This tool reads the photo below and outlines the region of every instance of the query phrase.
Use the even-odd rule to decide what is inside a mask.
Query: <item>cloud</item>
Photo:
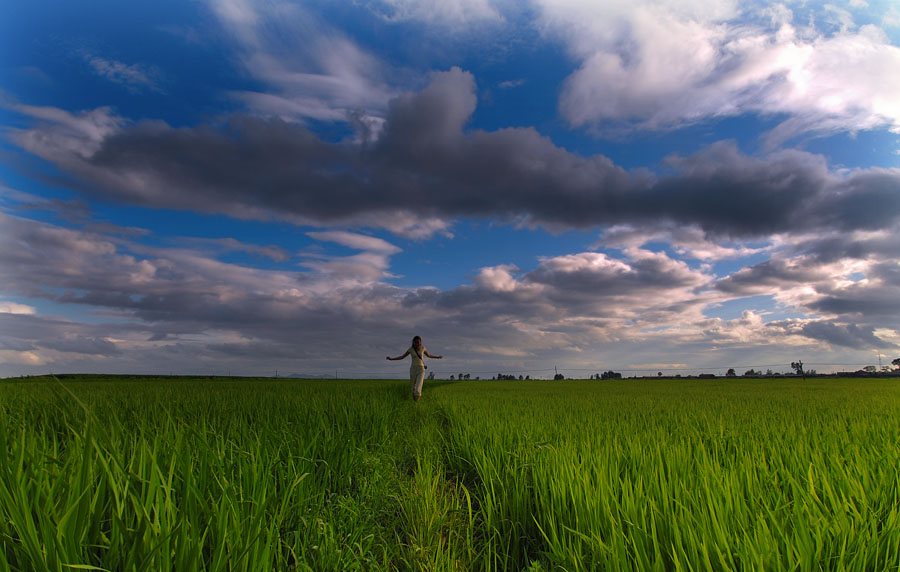
[[[513,275],[519,271],[515,265],[498,265],[500,266],[488,267],[480,269],[474,280],[482,288],[491,292],[512,292],[521,287]]]
[[[900,308],[897,302],[900,297],[900,274],[895,265],[888,262],[874,266],[870,272],[873,278],[824,291],[821,297],[807,304],[810,309],[823,314],[852,317],[862,317],[869,323],[887,327],[892,326],[900,315]]]
[[[22,351],[4,350],[0,349],[0,364],[31,366],[38,366],[46,363],[39,353],[31,351]]]
[[[412,308],[434,307],[468,316],[470,323],[484,327],[500,323],[529,324],[528,330],[582,333],[590,337],[608,338],[613,331],[618,336],[633,335],[648,322],[657,326],[700,317],[700,309],[706,302],[700,301],[699,292],[712,278],[662,254],[637,250],[623,260],[610,258],[600,253],[588,252],[540,259],[534,271],[522,272],[512,264],[481,268],[471,284],[442,292],[420,289],[407,295],[403,305]]]
[[[663,253],[657,253],[641,250],[630,251],[628,261],[613,259],[602,253],[581,253],[544,259],[538,268],[527,276],[528,281],[554,286],[559,291],[587,294],[591,299],[622,296],[641,296],[644,289],[656,290],[663,289],[672,291],[700,287],[710,279],[700,272],[690,269],[686,263],[672,259]]]
[[[388,271],[391,255],[401,252],[401,249],[380,238],[343,231],[313,231],[306,234],[312,238],[322,241],[333,242],[352,249],[365,251],[358,254],[343,257],[318,255],[314,257],[308,255],[302,266],[312,269],[336,279],[353,282],[368,283],[394,277]]]
[[[680,2],[660,1],[587,3],[572,1],[541,1],[538,22],[547,35],[561,40],[581,65],[567,80],[560,98],[560,109],[571,124],[605,130],[621,128],[669,129],[714,118],[752,113],[773,116],[789,116],[767,136],[773,146],[804,132],[825,133],[900,126],[900,105],[895,95],[900,89],[900,49],[875,25],[855,26],[850,13],[825,4],[817,16],[824,29],[798,23],[793,12],[783,4],[722,2]]]
[[[900,27],[900,8],[894,5],[889,8],[889,9],[883,16],[882,22],[885,27]]]
[[[104,78],[113,83],[121,85],[132,91],[140,91],[145,89],[153,91],[162,91],[160,85],[160,71],[154,67],[150,67],[140,64],[126,64],[122,62],[105,58],[85,52],[83,56],[85,61],[96,75]]]
[[[354,249],[361,250],[370,251],[387,255],[395,254],[401,251],[401,249],[380,238],[343,231],[313,231],[306,234],[316,240],[332,242]]]
[[[266,86],[266,91],[235,91],[232,96],[245,104],[252,113],[276,117],[288,122],[304,122],[310,119],[345,122],[354,118],[371,132],[377,133],[386,104],[394,92],[383,80],[390,73],[377,57],[362,48],[342,33],[297,4],[255,2],[248,0],[209,0],[210,8],[235,44],[237,62],[246,72]]]
[[[519,79],[515,80],[511,80],[503,81],[498,84],[498,87],[502,89],[509,89],[519,87],[526,83],[526,79]]]
[[[144,206],[226,214],[239,219],[280,220],[309,225],[384,228],[401,235],[419,237],[447,231],[456,217],[480,217],[557,230],[620,224],[638,226],[691,227],[714,239],[754,240],[776,233],[803,233],[828,228],[844,231],[890,229],[900,217],[900,169],[873,169],[837,173],[829,169],[824,157],[797,150],[781,150],[757,157],[742,154],[732,141],[719,141],[689,156],[669,156],[665,174],[657,177],[645,169],[627,171],[601,155],[582,157],[558,146],[532,128],[507,128],[489,132],[465,128],[477,104],[474,77],[458,68],[435,74],[426,89],[390,100],[383,132],[377,141],[325,141],[303,126],[278,120],[235,115],[223,125],[174,128],[158,121],[131,124],[104,108],[75,114],[53,108],[19,106],[15,109],[37,120],[33,127],[10,132],[13,141],[27,151],[51,161],[73,177],[76,187],[87,194]]]
[[[11,314],[35,314],[35,309],[33,306],[7,301],[0,300],[0,313]]]
[[[773,296],[781,307],[808,316],[812,321],[803,326],[801,335],[846,347],[882,347],[890,342],[880,338],[875,332],[893,327],[900,315],[900,307],[896,302],[900,297],[900,269],[896,261],[896,239],[885,240],[884,233],[861,233],[839,236],[833,234],[777,247],[772,258],[741,269],[716,281],[714,288],[729,297],[737,298],[764,294]]]
[[[851,232],[844,232],[832,230],[815,233],[810,235],[793,237],[775,237],[776,242],[786,249],[789,255],[810,257],[819,263],[831,263],[846,259],[855,260],[883,260],[900,259],[900,242],[897,238],[897,227],[880,230],[859,230]]]
[[[126,328],[109,324],[102,325],[81,323],[62,318],[29,313],[22,314],[7,315],[0,319],[4,327],[0,331],[0,352],[7,353],[11,363],[26,365],[42,365],[59,358],[68,359],[90,356],[91,358],[122,355],[119,346],[101,333],[105,330],[111,332],[116,329],[120,331]]]
[[[282,248],[276,245],[263,246],[243,243],[233,238],[222,238],[218,239],[189,237],[180,237],[172,241],[182,244],[196,245],[222,252],[242,252],[261,257],[265,257],[277,262],[286,262],[292,257]]]
[[[872,327],[861,327],[854,324],[839,324],[823,321],[818,321],[805,324],[801,331],[803,335],[817,340],[821,340],[833,345],[841,346],[856,349],[891,349],[898,347],[894,344],[883,340],[875,335]]]
[[[80,354],[109,356],[118,354],[120,351],[116,345],[107,339],[100,338],[74,337],[55,337],[45,339],[40,341],[40,346],[53,350],[66,353],[76,353]]]
[[[236,47],[221,57],[235,59],[255,90],[228,93],[244,105],[240,112],[203,124],[175,127],[156,120],[131,121],[109,108],[70,110],[2,102],[25,120],[4,133],[19,148],[50,163],[45,180],[92,199],[300,225],[309,239],[331,243],[327,256],[314,249],[298,253],[228,237],[176,239],[157,247],[137,238],[144,231],[95,222],[85,204],[2,193],[0,267],[0,292],[27,303],[0,302],[0,349],[10,362],[144,370],[139,364],[185,371],[192,367],[289,362],[293,372],[339,361],[360,371],[387,347],[418,332],[447,354],[511,365],[560,358],[576,363],[682,363],[686,354],[718,364],[735,348],[818,351],[862,350],[895,340],[898,243],[900,220],[900,169],[840,169],[814,153],[777,149],[779,142],[801,133],[897,126],[892,78],[875,85],[869,75],[895,66],[896,51],[876,28],[855,26],[855,11],[815,11],[816,28],[777,6],[762,12],[739,3],[703,2],[579,5],[563,2],[542,9],[538,23],[547,35],[561,34],[579,67],[562,91],[561,110],[572,123],[594,129],[669,129],[718,117],[751,113],[780,118],[765,150],[749,156],[732,141],[718,141],[691,153],[629,171],[603,156],[573,153],[531,127],[484,130],[472,127],[478,104],[476,76],[458,67],[432,74],[421,84],[297,4],[221,0],[208,4]],[[455,221],[469,218],[527,227],[604,230],[592,250],[470,268],[471,282],[447,289],[393,286],[392,261],[402,250],[372,228],[415,239],[451,234]],[[403,2],[378,5],[396,20],[449,25],[498,22],[510,8],[499,3],[459,2],[432,6]],[[89,55],[84,60],[105,79],[142,91],[160,82],[153,69]],[[709,308],[758,294],[775,300],[777,307],[728,319],[708,317]],[[80,317],[45,316],[46,298]],[[61,226],[9,215],[46,216]],[[733,266],[750,256],[755,263],[735,271]],[[345,358],[347,346],[364,357]],[[317,131],[322,121],[341,125]]]
[[[433,25],[458,27],[481,23],[498,23],[503,21],[503,16],[491,0],[447,0],[439,2],[434,2],[430,0],[382,0],[371,3],[371,8],[377,13],[383,14],[386,19],[397,22],[413,20]]]
[[[8,133],[20,146],[62,166],[75,165],[79,158],[88,158],[94,154],[108,137],[121,131],[127,120],[113,113],[109,107],[103,107],[77,113],[72,113],[58,108],[13,104],[10,109],[40,122],[39,127],[28,130],[9,128]]]
[[[184,325],[187,332],[243,323],[247,327],[266,329],[270,320],[282,325],[306,311],[312,314],[336,307],[344,313],[343,300],[365,295],[372,286],[360,289],[366,274],[335,278],[332,267],[341,262],[348,266],[377,267],[383,275],[385,260],[394,251],[389,245],[372,243],[379,250],[349,257],[330,259],[331,265],[318,272],[296,272],[265,270],[219,261],[192,250],[151,248],[94,232],[69,229],[0,214],[0,234],[6,244],[21,245],[16,249],[5,249],[0,255],[0,266],[18,269],[0,279],[0,288],[35,298],[49,298],[57,302],[78,304],[115,309],[121,318],[136,318],[149,324],[170,322]],[[361,310],[368,305],[363,303],[355,307]]]
[[[799,285],[805,286],[819,282],[832,279],[831,269],[824,265],[809,264],[809,261],[801,257],[788,259],[774,258],[743,268],[736,272],[719,280],[716,284],[716,288],[726,293],[743,296],[750,296],[770,293],[779,289]]]
[[[350,257],[334,258],[303,272],[266,270],[221,262],[190,249],[152,248],[90,231],[76,230],[0,214],[0,240],[20,247],[0,251],[0,267],[17,269],[0,277],[0,290],[85,308],[110,321],[88,324],[42,315],[4,314],[0,348],[20,352],[37,352],[44,364],[90,364],[91,355],[105,360],[104,370],[146,371],[148,367],[191,371],[202,364],[240,364],[242,346],[248,351],[267,344],[284,356],[293,355],[295,360],[334,360],[338,354],[331,341],[338,335],[365,345],[384,338],[386,331],[405,339],[409,321],[399,309],[398,290],[376,280],[385,275],[387,257],[397,249],[372,237],[338,233],[324,236],[374,249]]]
[[[504,264],[477,269],[471,282],[451,289],[403,288],[390,285],[389,257],[400,249],[377,237],[343,231],[314,231],[312,237],[360,251],[343,257],[304,257],[301,271],[272,270],[222,262],[194,249],[150,247],[92,230],[77,230],[0,214],[0,241],[20,247],[0,250],[0,267],[16,269],[0,276],[0,291],[82,307],[92,315],[91,324],[42,314],[3,314],[0,347],[18,366],[95,371],[101,362],[104,371],[221,371],[227,367],[246,374],[269,373],[274,362],[293,371],[312,371],[339,363],[348,370],[377,373],[384,367],[371,362],[416,332],[438,351],[470,360],[441,363],[455,372],[475,370],[479,364],[525,368],[564,358],[568,364],[622,363],[626,355],[657,356],[656,362],[676,362],[677,355],[697,354],[698,367],[713,348],[767,348],[776,353],[786,347],[805,348],[805,357],[826,343],[846,348],[886,347],[878,334],[897,322],[888,305],[898,297],[896,272],[884,261],[839,261],[848,276],[863,272],[867,278],[842,282],[834,268],[825,269],[808,254],[809,271],[801,261],[784,261],[768,271],[758,265],[737,273],[731,289],[721,286],[729,282],[663,254],[629,246],[619,258],[595,251],[540,258],[532,270]],[[845,301],[882,300],[882,306],[835,306],[826,317],[766,322],[762,313],[746,312],[734,321],[706,317],[705,308],[760,291],[779,297],[796,310],[811,312],[814,305],[842,295]],[[353,347],[360,357],[346,358],[346,347]],[[786,296],[799,287],[805,295]]]
[[[626,224],[618,224],[604,230],[599,241],[590,248],[610,247],[629,250],[642,247],[652,242],[660,242],[670,244],[681,257],[710,261],[718,261],[745,257],[765,252],[768,247],[752,247],[740,243],[730,244],[710,237],[698,226],[683,226],[671,224],[661,224],[648,227],[642,227]]]

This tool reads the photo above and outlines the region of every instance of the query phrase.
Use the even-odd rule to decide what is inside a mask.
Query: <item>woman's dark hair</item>
[[[423,357],[420,351],[416,346],[416,341],[418,340],[421,344],[421,337],[417,335],[413,337],[412,342],[411,348],[416,354],[420,360],[424,358]]]
[[[417,335],[413,337],[412,342],[412,346],[415,347],[417,339],[420,343],[421,341],[421,337]]]

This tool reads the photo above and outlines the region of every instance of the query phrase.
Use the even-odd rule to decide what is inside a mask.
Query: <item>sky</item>
[[[5,7],[0,33],[0,376],[72,372],[164,374],[405,377],[407,364],[384,359],[404,353],[413,335],[422,335],[437,377],[514,375],[584,377],[611,369],[629,375],[789,369],[794,360],[822,372],[886,364],[900,355],[900,6],[888,0],[815,2],[496,0],[389,0],[325,1],[237,0],[68,2],[36,0]]]

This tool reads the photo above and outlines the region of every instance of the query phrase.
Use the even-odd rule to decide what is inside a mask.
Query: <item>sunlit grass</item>
[[[794,380],[531,382],[431,382],[417,405],[408,398],[406,381],[192,380],[44,379],[0,382],[0,570],[752,570],[900,570],[900,384],[895,380]]]

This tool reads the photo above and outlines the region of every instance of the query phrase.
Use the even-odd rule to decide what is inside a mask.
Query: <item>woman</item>
[[[412,345],[404,354],[398,357],[386,357],[387,360],[403,360],[407,355],[411,355],[410,375],[410,379],[412,394],[414,401],[418,402],[421,396],[425,372],[424,356],[434,359],[442,359],[442,356],[430,354],[424,347],[420,336],[415,336],[412,340]]]

